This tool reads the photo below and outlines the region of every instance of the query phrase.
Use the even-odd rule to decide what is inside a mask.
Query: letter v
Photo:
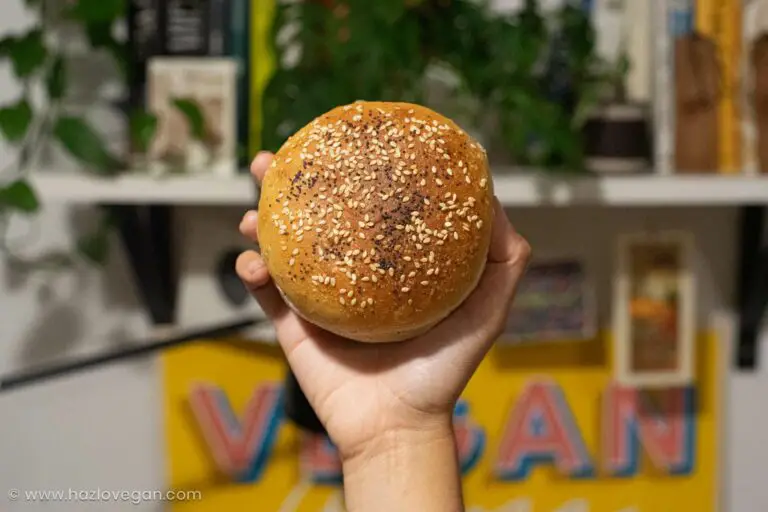
[[[190,404],[194,415],[209,449],[219,470],[241,482],[252,482],[259,479],[263,471],[274,444],[282,417],[282,386],[275,384],[265,384],[255,389],[243,412],[239,421],[224,391],[214,385],[198,385],[190,393]]]

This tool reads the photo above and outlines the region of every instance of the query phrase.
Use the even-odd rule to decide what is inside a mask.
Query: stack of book
[[[158,121],[156,133],[148,153],[150,165],[183,168],[189,172],[206,172],[218,175],[231,175],[245,169],[248,161],[260,148],[259,136],[261,92],[271,71],[271,62],[266,39],[274,9],[274,0],[130,0],[128,18],[130,63],[131,67],[130,104],[133,109],[146,109],[155,115]],[[204,119],[204,133],[194,133],[178,104],[178,100],[193,102]]]
[[[626,86],[630,103],[647,107],[647,123],[652,134],[651,168],[660,173],[709,173],[757,175],[768,173],[768,41],[768,0],[650,0],[642,2],[631,0],[591,0],[589,4],[597,32],[599,50],[611,58],[619,47],[627,52],[630,66]]]

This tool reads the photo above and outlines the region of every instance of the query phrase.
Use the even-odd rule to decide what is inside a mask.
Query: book
[[[249,149],[250,99],[250,78],[251,74],[250,49],[251,0],[228,0],[230,4],[229,15],[229,29],[225,42],[225,54],[235,60],[238,67],[237,71],[236,100],[238,167],[246,173],[251,156]]]
[[[236,173],[236,121],[235,116],[236,100],[236,64],[229,58],[153,57],[149,65],[147,100],[149,110],[158,117],[157,132],[150,146],[147,163],[153,173],[206,173],[222,176],[230,176]],[[197,136],[176,104],[176,100],[190,100],[198,107],[203,119],[202,136]]]
[[[674,151],[675,109],[672,92],[674,85],[674,66],[673,43],[682,23],[685,31],[686,23],[687,6],[676,7],[671,3],[675,0],[653,0],[651,11],[654,29],[652,35],[654,68],[652,90],[653,99],[654,153],[653,158],[656,172],[660,174],[669,174],[673,172],[674,166]]]
[[[717,171],[724,173],[736,173],[741,171],[742,163],[740,109],[740,81],[742,55],[741,14],[741,0],[697,0],[695,11],[695,31],[712,40],[718,66],[717,145]]]
[[[251,4],[250,49],[249,59],[250,63],[249,94],[249,145],[248,150],[250,155],[254,155],[263,148],[261,139],[262,127],[262,103],[263,91],[272,75],[274,68],[274,57],[271,47],[271,30],[275,12],[275,0],[252,0]]]
[[[741,124],[743,168],[745,173],[751,175],[768,172],[768,113],[765,107],[768,94],[768,67],[766,59],[768,47],[768,0],[748,0],[743,3],[742,52],[740,71],[743,78],[741,86],[741,103],[742,109]]]
[[[128,89],[130,109],[142,108],[145,106],[145,96],[147,73],[147,63],[151,57],[162,52],[162,42],[160,36],[160,0],[130,0],[128,5],[127,18],[128,37],[127,44],[129,85]]]
[[[209,55],[210,47],[210,40],[211,4],[213,0],[161,0],[161,8],[159,14],[160,33],[162,48],[162,54],[176,56],[204,56]]]
[[[720,116],[719,107],[721,94],[722,68],[719,58],[718,42],[713,35],[704,33],[697,28],[697,3],[692,0],[672,2],[672,12],[674,84],[674,109],[675,113],[674,134],[675,171],[679,173],[710,173],[717,172],[719,167],[719,136]]]
[[[210,0],[209,7],[208,38],[208,56],[224,56],[228,55],[227,51],[231,30],[231,24],[235,21],[232,17],[231,11],[233,0]]]

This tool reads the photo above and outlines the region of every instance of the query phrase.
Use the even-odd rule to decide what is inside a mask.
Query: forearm
[[[390,512],[394,510],[405,512],[463,512],[460,472],[453,433],[449,421],[445,426],[437,429],[418,431],[390,431],[375,441],[370,448],[343,463],[346,504],[348,512]]]

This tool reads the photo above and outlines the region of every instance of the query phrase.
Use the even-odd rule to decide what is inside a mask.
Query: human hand
[[[488,259],[482,278],[476,288],[463,304],[448,317],[424,335],[402,342],[382,344],[354,342],[323,330],[303,320],[287,306],[272,281],[263,260],[256,251],[245,251],[237,261],[237,273],[275,326],[278,340],[301,387],[338,449],[343,460],[381,449],[381,440],[397,431],[417,436],[434,432],[450,432],[454,405],[479,364],[501,332],[518,282],[530,257],[530,246],[511,226],[503,209],[497,199]],[[256,180],[262,181],[272,161],[272,154],[262,153],[252,162],[251,171]],[[253,241],[258,241],[256,211],[246,213],[240,225],[241,233]]]

